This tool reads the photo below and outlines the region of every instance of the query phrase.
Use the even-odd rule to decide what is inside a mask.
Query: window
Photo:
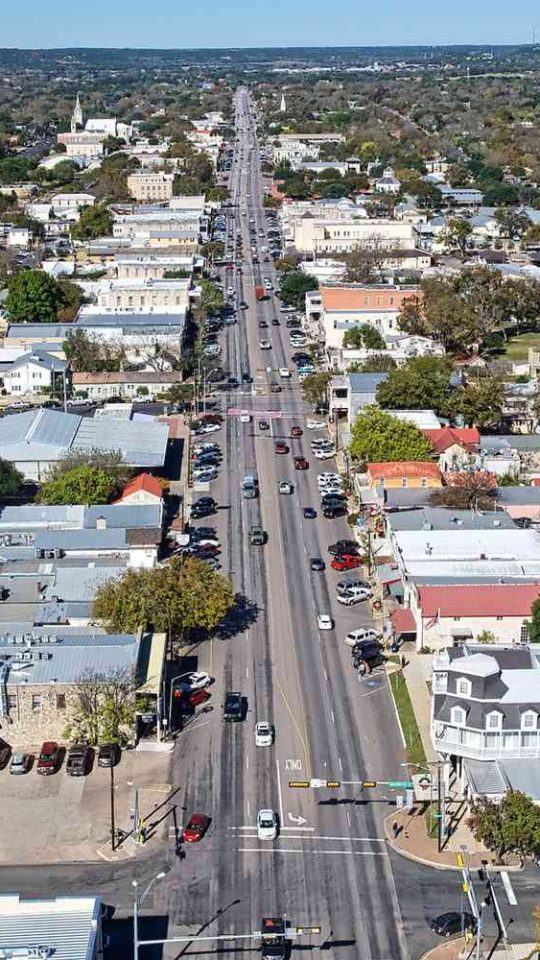
[[[472,686],[471,681],[465,678],[458,678],[456,686],[457,694],[466,697],[470,697],[472,692]]]
[[[537,726],[537,715],[535,711],[529,710],[523,713],[521,717],[521,730],[536,730]]]
[[[405,488],[407,487],[407,479],[405,476],[403,479],[402,477],[401,485],[404,489]]]
[[[62,693],[56,695],[56,704],[57,710],[66,710],[66,695]]]
[[[7,700],[8,702],[8,709],[11,710],[16,709],[17,705],[17,695],[15,694],[8,694]]]
[[[502,714],[497,711],[493,711],[486,715],[485,720],[485,725],[486,729],[491,730],[500,730],[502,726]]]
[[[503,616],[498,616],[495,618],[499,621],[502,621],[503,620]]]
[[[525,644],[528,640],[528,625],[526,622],[521,625],[520,632],[520,641]]]
[[[426,488],[428,484],[428,482],[427,478],[421,478],[421,486],[422,488]]]
[[[451,709],[451,718],[453,723],[457,725],[464,725],[466,721],[466,712],[464,708],[459,706],[456,706]]]
[[[41,710],[42,704],[42,694],[32,694],[31,705],[32,710]]]

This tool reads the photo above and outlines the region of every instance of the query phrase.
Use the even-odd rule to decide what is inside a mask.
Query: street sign
[[[311,784],[310,785],[310,781],[289,781],[289,788],[309,788]]]
[[[392,789],[411,789],[415,786],[412,781],[388,781],[386,785]]]
[[[405,798],[402,794],[398,794],[395,799],[395,802],[396,808],[403,808],[405,803]]]
[[[415,799],[414,790],[412,789],[406,789],[406,809],[410,811],[413,809]]]
[[[327,781],[323,779],[313,778],[309,781],[311,787],[314,788],[319,788],[326,787],[327,783]]]
[[[456,862],[457,866],[461,868],[465,868],[465,859],[462,853],[456,853]]]
[[[341,787],[341,782],[339,781],[326,781],[326,787],[329,788],[337,788]]]
[[[374,788],[378,785],[376,781],[363,781],[362,784],[362,788]]]
[[[298,927],[288,929],[288,933],[293,935],[320,934],[322,929],[321,926],[296,926]]]

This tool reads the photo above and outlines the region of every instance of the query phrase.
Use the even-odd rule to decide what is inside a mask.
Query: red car
[[[291,437],[300,437],[303,435],[303,431],[301,427],[297,426],[293,426],[291,430]]]
[[[357,556],[350,554],[343,554],[335,557],[331,563],[331,567],[336,570],[341,571],[353,569],[361,566],[361,559]]]
[[[43,775],[51,775],[56,773],[60,763],[60,749],[56,742],[51,741],[42,743],[39,755],[36,769],[38,774]]]
[[[193,707],[206,703],[210,698],[211,694],[205,689],[194,690],[192,691],[176,688],[174,692],[174,696],[182,701],[180,706],[184,705],[186,708]]]
[[[206,832],[210,824],[210,818],[203,814],[193,814],[190,818],[187,825],[183,828],[182,837],[184,842],[194,843],[200,841]]]
[[[306,458],[302,457],[303,456],[299,456],[294,458],[294,468],[297,470],[306,470],[309,468],[309,464]]]
[[[282,441],[278,441],[275,445],[275,450],[276,454],[287,454],[288,452],[288,447],[286,443]]]

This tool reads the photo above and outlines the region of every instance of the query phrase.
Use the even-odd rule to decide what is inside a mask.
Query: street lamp
[[[438,852],[442,852],[443,840],[443,836],[446,836],[445,799],[443,792],[445,793],[444,778],[441,778],[441,768],[446,765],[447,761],[444,760],[428,761],[425,765],[416,763],[406,762],[399,764],[404,767],[414,767],[430,774],[430,825],[431,823],[431,810],[433,802],[433,774],[429,767],[436,766],[437,770],[437,805],[438,827],[437,833],[438,845]]]
[[[133,924],[133,960],[138,960],[139,937],[138,934],[138,910],[145,900],[154,884],[166,876],[165,872],[162,871],[152,878],[140,897],[138,893],[138,887],[139,885],[137,880],[132,880],[132,885],[134,889]]]

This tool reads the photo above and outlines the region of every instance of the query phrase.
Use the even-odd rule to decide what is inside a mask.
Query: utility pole
[[[115,852],[116,846],[115,839],[116,835],[115,816],[115,796],[114,773],[114,763],[111,763],[110,770],[110,806],[111,828],[111,850]]]

